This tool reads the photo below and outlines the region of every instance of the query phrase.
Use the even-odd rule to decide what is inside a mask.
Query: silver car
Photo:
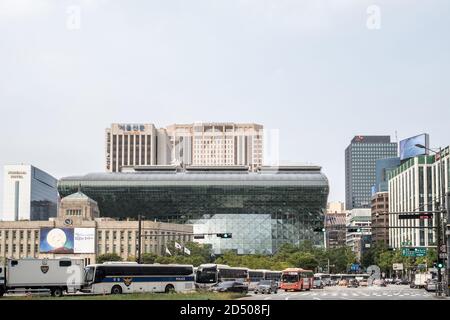
[[[276,281],[272,280],[261,280],[256,286],[254,290],[254,293],[257,294],[259,293],[264,294],[271,294],[272,292],[276,294],[278,290],[278,285]]]
[[[428,291],[436,291],[437,289],[437,280],[435,279],[428,279],[426,282],[425,286],[425,290]]]

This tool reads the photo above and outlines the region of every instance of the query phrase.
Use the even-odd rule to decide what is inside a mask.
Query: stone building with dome
[[[84,259],[86,264],[95,263],[97,255],[109,253],[117,253],[123,260],[137,256],[138,244],[138,220],[116,220],[111,218],[101,217],[97,202],[87,196],[83,192],[79,191],[60,199],[57,217],[44,221],[0,221],[0,258],[58,258],[67,257]],[[153,253],[158,255],[163,254],[167,243],[174,240],[182,244],[193,240],[193,226],[184,224],[166,223],[154,221],[142,221],[142,253]]]

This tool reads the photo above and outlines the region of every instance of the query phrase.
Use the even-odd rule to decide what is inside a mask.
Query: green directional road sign
[[[402,248],[402,255],[406,257],[422,257],[426,256],[427,252],[427,248],[421,247],[413,247],[411,248]]]

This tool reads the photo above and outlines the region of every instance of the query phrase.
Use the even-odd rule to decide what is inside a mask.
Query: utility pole
[[[447,220],[446,231],[447,229],[446,236],[447,236],[446,240],[447,244],[446,248],[447,254],[447,263],[446,267],[447,273],[447,279],[446,290],[447,296],[450,296],[450,283],[449,285],[450,279],[450,269],[448,264],[450,263],[450,212],[450,193],[447,193],[446,197],[447,197],[446,205],[447,207]],[[449,169],[450,171],[450,167],[449,165]]]
[[[441,212],[438,215],[438,229],[437,231],[439,236],[438,239],[438,263],[445,261],[440,257],[442,252],[441,247],[443,244],[441,237],[442,231],[446,229],[442,228],[441,215],[442,212],[442,217],[444,217],[446,207],[445,204],[446,197],[445,174],[442,147],[440,147],[439,150],[440,180],[441,192],[440,207]],[[438,268],[438,281],[442,286],[442,275],[441,268]],[[448,285],[446,284],[445,290],[441,290],[444,288],[440,288],[439,295],[444,291],[446,295],[448,290]],[[446,269],[448,273],[448,266]],[[444,237],[445,240],[445,235]],[[444,233],[445,234],[445,230]]]
[[[141,261],[141,250],[142,226],[142,219],[140,213],[138,216],[138,256],[137,261],[140,265]]]

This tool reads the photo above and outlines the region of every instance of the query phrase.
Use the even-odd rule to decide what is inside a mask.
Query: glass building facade
[[[397,143],[392,143],[389,136],[355,136],[345,151],[345,173],[346,195],[346,209],[350,210],[354,208],[370,208],[373,187],[376,183],[376,161],[382,159],[397,157]]]
[[[323,244],[323,234],[313,231],[314,228],[322,227],[329,189],[327,178],[321,172],[320,167],[282,167],[277,169],[265,168],[258,172],[209,170],[186,170],[119,173],[96,173],[83,176],[62,178],[59,182],[58,189],[61,197],[76,192],[80,186],[83,192],[98,203],[102,216],[117,218],[136,218],[141,214],[147,219],[169,222],[194,224],[194,234],[206,234],[204,239],[197,241],[212,244],[215,253],[219,254],[226,250],[233,250],[240,254],[256,253],[273,254],[282,243],[298,244],[301,240],[310,240],[317,245]],[[232,239],[218,238],[215,233],[232,233]]]
[[[374,186],[372,191],[372,195],[379,192],[388,192],[388,174],[393,170],[399,166],[401,162],[399,157],[390,158],[382,159],[376,161],[376,182]]]

